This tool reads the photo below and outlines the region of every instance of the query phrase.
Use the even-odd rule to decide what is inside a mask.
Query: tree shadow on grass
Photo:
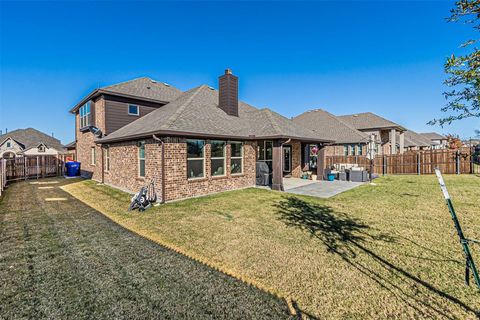
[[[313,204],[293,196],[284,196],[282,201],[275,205],[279,219],[288,225],[306,231],[325,245],[327,251],[340,256],[348,264],[388,291],[394,296],[405,304],[417,311],[421,316],[428,317],[455,319],[459,314],[453,314],[447,303],[443,303],[445,300],[479,317],[480,313],[457,298],[447,293],[392,262],[385,257],[372,250],[379,242],[397,243],[397,239],[389,235],[382,234],[361,221],[345,213],[335,212],[331,207]],[[359,254],[363,255],[363,259],[356,259]]]

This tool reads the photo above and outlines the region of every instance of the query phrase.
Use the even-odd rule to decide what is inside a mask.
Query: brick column
[[[404,132],[401,132],[399,135],[399,145],[400,151],[399,149],[400,154],[403,154],[404,152]]]
[[[390,152],[392,155],[396,154],[396,131],[395,129],[391,129],[390,134],[390,139],[391,147]]]
[[[319,145],[319,149],[320,148],[317,154],[317,180],[323,180],[324,178],[324,170],[326,167],[326,147],[324,146]]]

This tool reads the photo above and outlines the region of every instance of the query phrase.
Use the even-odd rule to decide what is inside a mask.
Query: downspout
[[[104,146],[102,145],[100,145],[101,151],[101,159],[102,157],[101,166],[101,181],[103,185],[104,183],[104,175],[105,165],[104,150]]]
[[[164,141],[160,138],[158,138],[155,134],[152,136],[154,140],[158,141],[161,145],[161,185],[162,191],[161,202],[159,203],[165,203],[165,197],[166,193],[165,186],[165,152]]]

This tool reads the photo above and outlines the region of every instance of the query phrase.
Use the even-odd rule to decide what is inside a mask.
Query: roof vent
[[[165,82],[163,84],[168,87],[171,85]]]
[[[211,90],[215,90],[213,87],[209,86],[207,87]]]
[[[157,83],[157,81],[152,79],[151,80],[152,83]]]
[[[147,86],[147,89],[151,89],[151,87],[149,86]]]

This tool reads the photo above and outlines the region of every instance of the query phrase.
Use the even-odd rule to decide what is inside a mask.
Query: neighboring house
[[[58,139],[32,128],[28,128],[26,129],[19,129],[0,135],[0,158],[13,158],[26,155],[34,156],[45,155],[62,155],[65,151],[64,147]]]
[[[421,133],[419,134],[430,141],[432,150],[433,149],[443,149],[447,148],[448,142],[446,137],[437,133],[433,132],[428,132],[430,133]]]
[[[74,141],[65,145],[66,153],[66,161],[75,161],[76,159],[76,142]]]
[[[406,132],[405,130],[404,144],[405,150],[413,150],[411,151],[425,150],[430,149],[431,145],[431,142],[420,134],[415,132],[411,130],[407,130]],[[397,142],[399,139],[399,135],[396,136],[398,137]]]
[[[151,180],[155,180],[157,192],[163,201],[167,201],[204,195],[211,193],[254,186],[256,185],[256,165],[265,163],[271,174],[272,189],[283,190],[283,177],[300,177],[305,169],[315,169],[308,166],[316,162],[317,154],[309,152],[331,141],[300,125],[268,109],[259,109],[238,100],[238,78],[227,69],[225,74],[219,77],[219,92],[205,84],[184,92],[171,86],[146,78],[142,78],[95,90],[70,110],[76,115],[76,147],[77,159],[81,162],[82,174],[110,185],[133,192]],[[322,148],[318,161],[323,161],[324,152]],[[324,163],[317,165],[323,173]]]
[[[345,156],[366,155],[366,146],[372,134],[376,142],[376,151],[378,155],[402,153],[407,150],[420,150],[430,147],[429,141],[411,130],[407,130],[402,126],[370,112],[356,114],[350,115],[336,116],[322,109],[316,109],[304,113],[291,119],[296,123],[308,128],[320,135],[334,141],[330,146],[326,147],[326,151],[327,155]]]
[[[293,118],[292,121],[299,125],[310,129],[320,136],[333,141],[335,143],[326,147],[326,155],[338,155],[342,156],[355,155],[366,155],[366,145],[369,140],[369,135],[358,130],[338,117],[322,109],[315,109],[304,113]]]
[[[356,129],[369,135],[374,135],[378,145],[377,152],[379,155],[386,154],[395,154],[404,152],[405,134],[406,129],[400,125],[375,114],[370,112],[338,116],[338,118],[347,123]],[[398,135],[398,141],[396,140]]]

